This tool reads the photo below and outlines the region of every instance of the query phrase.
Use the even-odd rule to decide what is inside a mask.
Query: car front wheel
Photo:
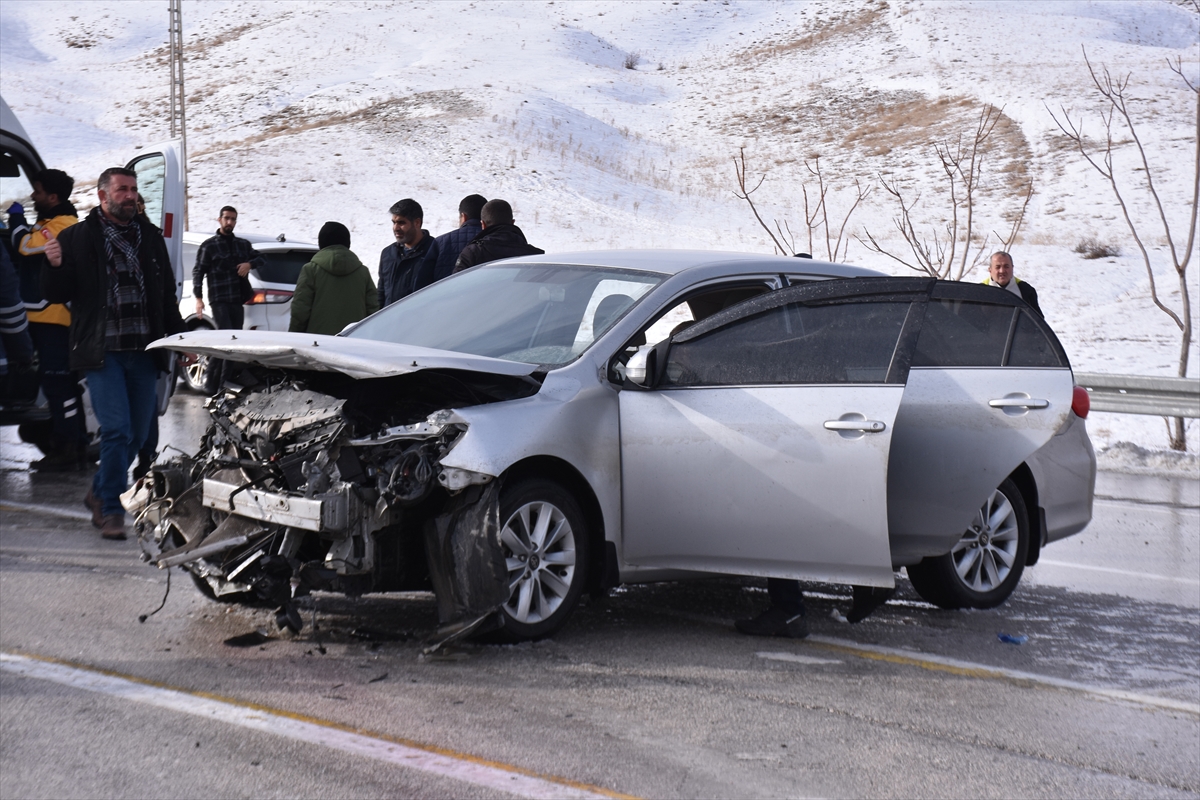
[[[926,600],[944,608],[990,608],[1005,602],[1019,582],[1027,559],[1030,536],[1029,518],[1022,495],[1011,479],[1007,479],[990,496],[977,513],[974,521],[950,553],[940,556],[926,558],[919,564],[908,567],[908,574],[913,587]]]
[[[209,385],[210,377],[210,360],[207,356],[191,353],[181,353],[177,359],[179,374],[187,388],[193,391],[207,394],[211,393]],[[188,330],[212,330],[207,324],[195,324]]]
[[[503,522],[500,536],[511,594],[502,608],[504,615],[504,638],[515,640],[535,639],[551,635],[563,626],[578,604],[586,578],[589,561],[589,545],[586,523],[578,505],[570,494],[556,483],[541,478],[524,480],[504,489],[500,506],[500,518]]]

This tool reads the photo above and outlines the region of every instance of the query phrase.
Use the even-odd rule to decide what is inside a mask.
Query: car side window
[[[1060,356],[1059,350],[1027,311],[1021,310],[1017,319],[1006,365],[1013,367],[1062,367],[1066,365]]]
[[[889,369],[911,303],[882,301],[786,305],[734,321],[725,326],[673,344],[668,355],[663,384],[669,386],[707,386],[795,384],[886,383]]]
[[[988,304],[950,298],[930,299],[911,367],[1002,367],[1015,307]]]

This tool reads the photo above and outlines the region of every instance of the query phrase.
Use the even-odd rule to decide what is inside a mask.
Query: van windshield
[[[656,273],[589,266],[542,264],[516,264],[479,267],[444,279],[385,308],[353,329],[346,336],[407,344],[554,367],[573,361],[665,276]]]

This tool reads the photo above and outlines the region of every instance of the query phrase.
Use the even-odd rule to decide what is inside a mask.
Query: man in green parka
[[[349,230],[340,223],[331,221],[325,223],[318,236],[319,252],[302,268],[292,300],[289,331],[334,335],[350,324],[358,321],[378,310],[378,293],[368,270],[349,248],[351,240]]]

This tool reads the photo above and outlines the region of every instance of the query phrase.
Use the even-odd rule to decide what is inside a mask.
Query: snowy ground
[[[817,183],[803,163],[821,157],[833,240],[852,201],[854,179],[875,188],[848,220],[839,259],[903,275],[907,268],[861,244],[868,230],[893,254],[906,255],[892,224],[896,203],[878,186],[881,173],[905,188],[923,232],[941,224],[951,208],[932,144],[971,133],[984,103],[1004,109],[986,160],[975,234],[1008,233],[1028,180],[1035,188],[1020,236],[1012,247],[1018,275],[1038,287],[1044,309],[1079,371],[1171,375],[1178,367],[1179,329],[1153,305],[1145,267],[1107,184],[1066,144],[1049,111],[1068,107],[1092,138],[1103,134],[1083,56],[1132,78],[1133,111],[1179,251],[1185,247],[1194,152],[1194,99],[1166,63],[1178,57],[1194,82],[1200,70],[1200,14],[1181,2],[865,2],[725,0],[721,2],[229,2],[186,0],[184,6],[192,229],[207,229],[221,204],[239,206],[241,229],[312,240],[325,219],[345,221],[365,262],[391,240],[387,207],[404,196],[422,202],[431,234],[455,225],[458,199],[472,192],[509,199],[530,241],[547,249],[684,246],[772,252],[772,243],[734,191],[733,157],[744,147],[751,176],[767,175],[754,197],[766,219],[788,222],[797,248],[828,258],[834,247],[819,227],[810,246],[804,215],[804,189],[813,198]],[[0,2],[0,88],[49,162],[78,176],[81,202],[90,204],[92,175],[167,134],[166,2]],[[1133,161],[1137,153],[1122,131],[1115,156],[1123,190],[1145,238],[1162,301],[1176,310],[1182,300],[1161,224]],[[1098,448],[1124,440],[1153,450],[1167,443],[1162,419],[1095,413],[1089,427]],[[1120,256],[1086,261],[1072,250],[1086,236],[1120,248]],[[1188,284],[1193,309],[1200,300],[1200,266],[1193,258]],[[1193,343],[1188,375],[1200,375],[1200,347]],[[1200,426],[1193,420],[1188,449],[1200,447]],[[995,236],[971,251],[995,250]]]

